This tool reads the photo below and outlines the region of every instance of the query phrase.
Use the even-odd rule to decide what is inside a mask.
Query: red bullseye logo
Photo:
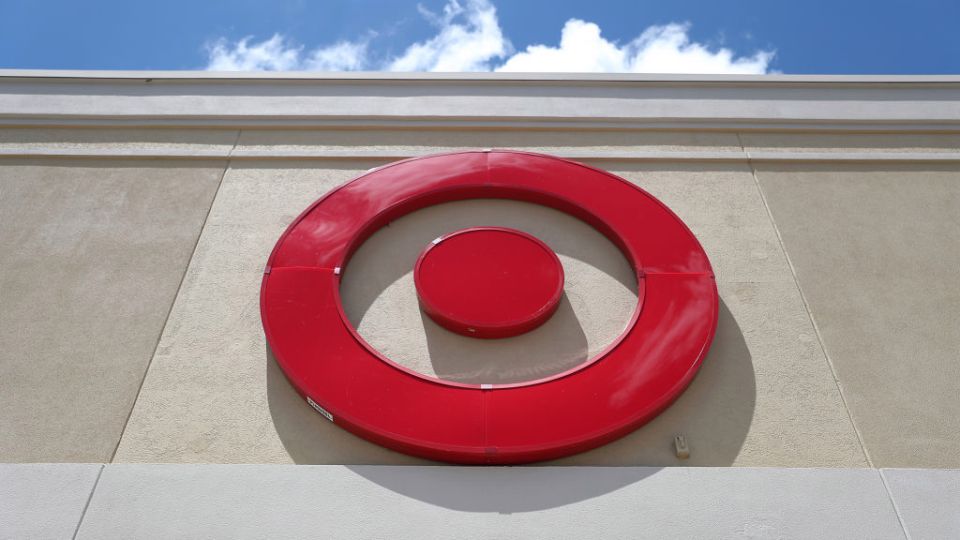
[[[512,229],[492,227],[478,227],[455,232],[435,240],[423,252],[415,264],[414,277],[421,308],[438,324],[456,333],[479,338],[501,338],[515,336],[540,326],[556,311],[563,293],[563,269],[556,254],[540,240],[524,232]]]
[[[629,182],[600,170],[550,156],[511,151],[476,151],[417,158],[380,167],[326,194],[295,220],[277,242],[266,267],[261,292],[261,311],[266,337],[283,372],[308,403],[337,425],[385,447],[428,458],[461,463],[518,463],[555,458],[593,448],[627,434],[653,418],[679,396],[694,377],[709,349],[716,327],[719,302],[711,266],[704,251],[688,228],[659,201]],[[380,353],[363,339],[345,315],[340,296],[340,281],[355,250],[372,234],[391,221],[427,206],[467,199],[510,199],[547,206],[579,218],[609,238],[623,253],[636,272],[638,304],[625,331],[604,350],[567,371],[536,380],[505,384],[468,384],[438,379],[410,370]],[[564,291],[564,272],[556,253],[540,239],[519,230],[484,226],[448,232],[425,247],[412,270],[421,310],[448,331],[480,339],[506,339],[535,329],[554,315]]]

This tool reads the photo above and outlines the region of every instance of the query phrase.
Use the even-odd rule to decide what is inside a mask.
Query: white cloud
[[[282,71],[302,68],[300,57],[302,47],[288,46],[285,39],[280,34],[276,34],[269,39],[250,46],[250,37],[242,39],[234,45],[230,45],[225,39],[221,39],[208,46],[208,70],[221,71],[249,71],[272,70]]]
[[[303,69],[311,71],[344,71],[365,69],[367,65],[367,51],[369,40],[353,42],[343,41],[330,46],[313,50],[303,63]]]
[[[673,24],[649,27],[639,37],[623,45],[609,41],[601,35],[601,29],[596,24],[571,18],[563,27],[559,46],[535,45],[513,55],[496,70],[518,72],[612,72],[729,74],[761,74],[767,71],[774,52],[760,51],[749,57],[737,57],[728,49],[710,50],[704,45],[691,41],[688,35],[689,25]]]
[[[449,0],[441,13],[434,13],[419,5],[420,14],[438,30],[430,39],[410,44],[400,56],[377,59],[371,55],[369,44],[377,36],[372,32],[355,41],[343,41],[308,51],[277,34],[260,43],[251,43],[251,38],[245,38],[233,44],[221,39],[208,46],[208,69],[222,71],[279,70],[338,71],[373,69],[392,71],[427,71],[602,72],[748,74],[768,72],[774,51],[759,50],[748,56],[738,56],[728,48],[714,48],[692,41],[689,36],[689,24],[672,24],[649,27],[631,41],[621,44],[603,37],[600,27],[594,23],[571,18],[562,28],[559,45],[532,45],[516,53],[500,27],[495,8],[488,0]]]
[[[559,46],[534,45],[514,55],[496,70],[500,71],[529,72],[559,71],[584,72],[628,72],[629,58],[626,50],[603,38],[597,25],[571,18],[563,27]]]
[[[663,26],[654,26],[647,29],[629,46],[634,52],[630,59],[629,71],[636,72],[663,73],[719,73],[742,74],[761,74],[766,72],[774,55],[773,51],[758,51],[748,57],[736,57],[731,50],[724,48],[714,51],[699,43],[691,42],[687,33],[689,25],[670,24]]]
[[[285,71],[298,70],[321,71],[337,71],[358,70],[367,68],[366,61],[369,38],[355,42],[344,41],[316,49],[304,55],[302,46],[296,46],[280,35],[275,33],[270,39],[250,45],[250,37],[242,39],[232,46],[226,40],[221,39],[208,46],[208,61],[207,70],[218,71]]]
[[[438,28],[439,32],[428,40],[410,45],[401,56],[387,63],[387,71],[437,71],[450,72],[473,71],[490,71],[492,59],[504,57],[511,49],[509,41],[504,37],[497,18],[495,7],[486,0],[467,0],[465,7],[456,0],[452,0],[445,5],[443,15],[437,15],[418,5],[419,11]]]

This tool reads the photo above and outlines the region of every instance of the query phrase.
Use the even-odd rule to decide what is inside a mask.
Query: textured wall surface
[[[957,397],[960,372],[960,170],[955,166],[874,164],[777,166],[771,164],[757,171],[826,348],[844,390],[848,404],[874,464],[883,467],[960,467],[960,401]]]
[[[862,466],[866,464],[749,168],[743,165],[673,163],[612,168],[666,202],[695,230],[715,264],[724,304],[717,342],[700,376],[672,408],[641,430],[604,448],[560,461],[567,464],[673,464],[801,466]],[[252,162],[229,167],[116,457],[118,461],[185,462],[411,463],[417,460],[378,448],[328,424],[297,398],[269,356],[259,325],[257,286],[265,259],[280,232],[311,200],[362,170],[349,168],[324,169],[305,163]],[[395,225],[398,230],[425,228],[398,236],[391,230],[369,240],[375,249],[360,249],[357,266],[347,266],[345,277],[345,301],[372,342],[420,363],[422,371],[470,369],[471,365],[451,365],[450,357],[462,350],[458,340],[433,340],[428,348],[422,317],[390,317],[397,309],[416,310],[416,302],[405,279],[404,261],[411,263],[428,240],[437,236],[437,217],[451,210],[439,208]],[[629,276],[622,260],[603,243],[578,248],[577,269],[570,275],[576,294],[587,294],[578,281],[588,281],[596,298],[572,301],[570,310],[555,328],[544,327],[541,339],[554,341],[555,351],[581,356],[610,336],[609,324],[619,330],[629,312]],[[490,222],[476,220],[504,214],[503,206],[469,203],[479,215],[454,209],[456,227]],[[558,237],[574,226],[548,213],[526,225]],[[678,461],[670,445],[675,433],[685,433],[694,450],[690,461]],[[538,337],[525,336],[503,346],[521,350]],[[577,326],[582,337],[572,336],[565,325]],[[595,299],[623,299],[608,305]],[[555,361],[555,356],[543,355],[540,361]]]
[[[794,467],[955,466],[955,360],[958,343],[950,300],[956,292],[949,245],[956,244],[956,162],[908,166],[911,159],[942,160],[958,152],[955,134],[838,134],[613,130],[458,130],[74,129],[33,128],[0,129],[0,186],[2,262],[2,391],[4,436],[0,444],[4,461],[408,464],[420,461],[367,443],[326,422],[295,395],[270,355],[260,327],[258,297],[263,264],[279,234],[309,203],[340,183],[393,158],[461,147],[511,146],[577,156],[635,182],[672,208],[700,238],[716,270],[722,303],[717,339],[697,379],[673,406],[642,429],[601,449],[557,461],[556,465],[725,465]],[[594,231],[568,216],[518,203],[477,201],[430,208],[396,222],[368,240],[346,271],[343,288],[346,310],[368,342],[424,373],[453,378],[522,377],[564,369],[591,354],[620,331],[635,301],[633,280],[620,253]],[[457,227],[497,223],[529,230],[557,248],[568,273],[566,300],[555,320],[532,334],[507,341],[491,356],[473,340],[449,335],[418,314],[408,268],[427,240]],[[689,460],[677,460],[670,443],[677,432],[685,435],[693,451]]]
[[[225,162],[61,160],[15,160],[0,160],[0,412],[0,461],[110,461],[140,386],[224,170]]]

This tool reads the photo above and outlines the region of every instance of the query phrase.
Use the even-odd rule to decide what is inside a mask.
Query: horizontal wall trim
[[[566,129],[702,129],[771,130],[960,131],[960,76],[911,77],[703,76],[540,74],[395,74],[373,73],[333,74],[211,74],[200,72],[45,72],[0,70],[0,125],[272,127],[394,127]]]
[[[331,150],[291,150],[198,149],[136,148],[119,151],[101,148],[0,148],[0,158],[86,158],[109,159],[216,159],[249,160],[397,160],[429,154],[434,152],[423,153],[398,151],[364,150],[337,151]],[[960,152],[796,152],[774,151],[648,151],[622,152],[585,151],[552,151],[560,157],[576,160],[595,161],[735,162],[903,162],[960,163]]]

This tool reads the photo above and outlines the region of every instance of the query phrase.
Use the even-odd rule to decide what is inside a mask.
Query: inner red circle
[[[416,263],[414,275],[418,295],[422,309],[438,324],[456,333],[479,338],[503,338],[527,332],[543,324],[556,310],[563,292],[563,269],[555,253],[542,241],[522,231],[495,227],[477,227],[458,231],[434,240],[422,253]]]

